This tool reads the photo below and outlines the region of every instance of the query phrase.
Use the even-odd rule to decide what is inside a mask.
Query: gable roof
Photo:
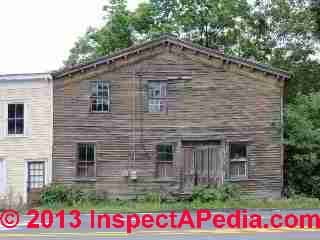
[[[66,76],[71,76],[77,73],[93,69],[101,65],[111,64],[118,60],[122,58],[126,58],[133,54],[138,54],[142,52],[151,48],[165,44],[166,45],[174,45],[178,46],[182,49],[186,48],[191,50],[196,53],[200,53],[205,56],[214,58],[219,59],[226,63],[232,64],[236,64],[241,67],[243,66],[272,75],[277,78],[286,80],[289,79],[289,72],[276,68],[260,63],[243,58],[237,57],[228,56],[220,51],[198,45],[189,41],[179,39],[171,35],[165,34],[157,39],[148,41],[147,42],[124,49],[107,56],[102,57],[90,62],[83,64],[76,65],[72,67],[66,68],[56,72],[52,72],[53,78],[62,78]]]
[[[51,75],[48,73],[23,73],[19,74],[0,74],[0,81],[2,80],[6,81],[11,80],[11,81],[16,80],[42,80],[40,79],[46,80],[51,79]]]

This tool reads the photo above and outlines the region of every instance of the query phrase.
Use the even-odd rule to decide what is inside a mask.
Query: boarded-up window
[[[110,87],[108,81],[97,80],[95,81],[91,81],[90,84],[90,108],[91,112],[110,112]]]
[[[148,84],[148,108],[149,112],[167,112],[167,81],[149,81]]]
[[[95,177],[95,154],[96,156],[95,149],[95,144],[89,143],[79,143],[78,146],[78,153],[77,172],[77,177]]]
[[[247,167],[248,163],[247,154],[247,145],[244,143],[231,143],[230,146],[230,177],[233,178],[243,177],[247,177],[247,171],[248,173]]]
[[[24,104],[8,104],[8,135],[19,135],[24,134]]]
[[[45,173],[45,166],[44,162],[28,162],[28,190],[37,189],[39,189],[43,187],[45,182],[45,177],[44,179]]]

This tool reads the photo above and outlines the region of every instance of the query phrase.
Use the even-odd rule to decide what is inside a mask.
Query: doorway
[[[188,145],[184,146],[184,185],[185,189],[190,190],[195,186],[202,185],[210,185],[214,186],[222,184],[223,182],[224,173],[223,148],[221,144],[216,144],[206,145],[196,144],[194,145]]]

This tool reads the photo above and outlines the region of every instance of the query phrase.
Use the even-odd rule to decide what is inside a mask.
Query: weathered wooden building
[[[218,51],[201,47],[194,44],[166,35],[158,39],[120,51],[110,56],[104,57],[93,62],[60,71],[54,74],[54,120],[53,177],[55,182],[69,184],[87,184],[96,189],[97,193],[102,196],[125,197],[144,192],[170,188],[179,191],[189,191],[194,185],[233,182],[240,183],[242,191],[257,197],[280,197],[283,180],[282,173],[283,157],[282,136],[281,127],[288,74],[284,71],[239,58],[229,57]]]

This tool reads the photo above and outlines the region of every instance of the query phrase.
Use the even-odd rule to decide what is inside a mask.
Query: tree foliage
[[[314,196],[320,198],[320,176],[319,172],[320,168],[320,120],[319,122],[320,114],[320,92],[316,92],[308,95],[298,95],[293,103],[289,104],[288,111],[288,128],[289,164],[289,187],[297,193],[302,193]]]

